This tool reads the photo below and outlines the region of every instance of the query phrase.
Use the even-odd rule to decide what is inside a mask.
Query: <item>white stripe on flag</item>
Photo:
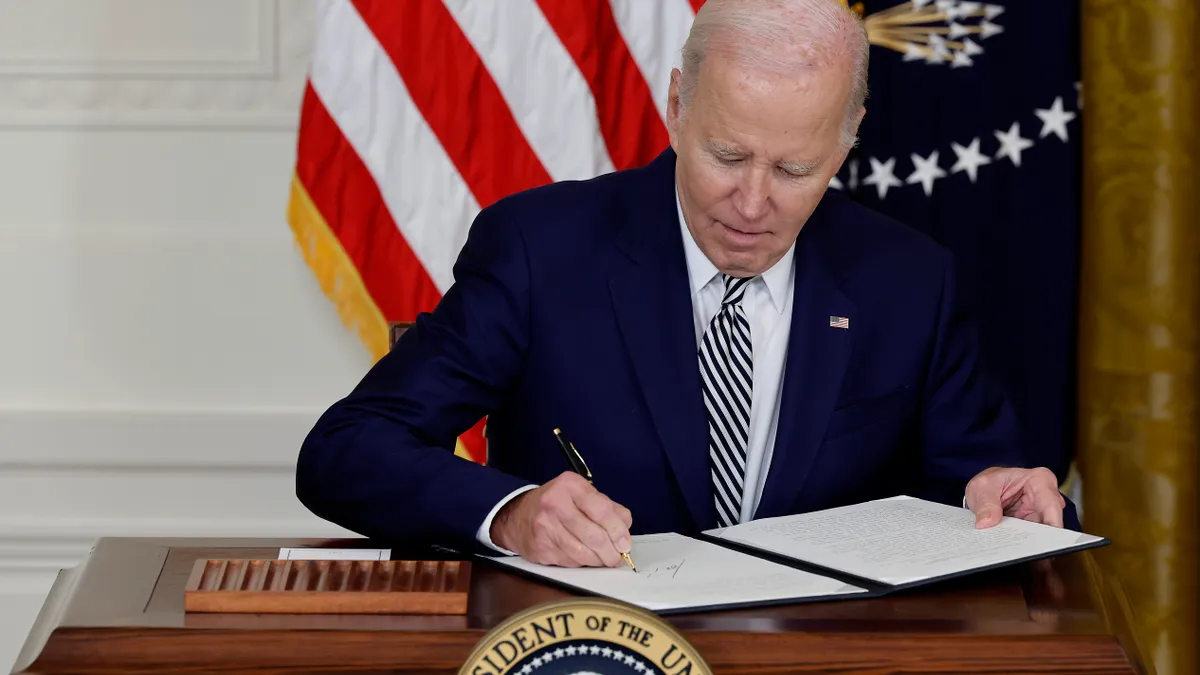
[[[632,55],[649,87],[656,107],[665,123],[671,69],[679,66],[681,49],[686,39],[695,15],[688,0],[610,0],[616,23]]]
[[[310,78],[313,89],[372,176],[396,225],[443,295],[452,283],[452,268],[472,222],[479,211],[479,205],[409,95],[404,82],[367,24],[348,0],[319,0],[316,15],[317,25]]]
[[[487,68],[531,147],[554,180],[583,179],[614,170],[600,128],[595,101],[584,77],[534,0],[443,0],[446,6]]]

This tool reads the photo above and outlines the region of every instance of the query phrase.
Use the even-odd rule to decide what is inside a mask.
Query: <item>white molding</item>
[[[312,0],[258,0],[258,42],[255,56],[233,55],[227,59],[128,59],[85,63],[70,59],[59,62],[10,56],[0,62],[0,129],[35,130],[135,128],[141,130],[179,129],[196,130],[294,130],[298,124],[300,102],[306,80],[315,24]]]
[[[79,477],[81,471],[93,475],[98,494],[105,494],[104,485],[125,484],[130,480],[179,480],[183,476],[226,484],[228,478],[262,475],[269,481],[289,482],[301,441],[322,411],[275,409],[182,410],[0,410],[0,473],[7,471]],[[215,495],[201,503],[178,502],[156,515],[38,514],[40,502],[34,501],[21,510],[0,513],[0,593],[40,592],[47,574],[77,564],[99,537],[354,537],[358,536],[298,508],[296,517],[273,514],[255,518],[244,494],[227,506]]]
[[[89,78],[152,79],[162,77],[194,76],[204,78],[271,78],[278,74],[278,51],[277,36],[279,0],[257,0],[257,34],[252,59],[236,55],[232,58],[174,58],[167,56],[158,58],[92,59],[0,56],[0,76],[18,78],[54,78],[85,79]]]
[[[323,410],[234,409],[226,410],[36,410],[0,409],[0,469],[127,469],[142,472],[198,468],[208,471],[293,471],[301,443]]]

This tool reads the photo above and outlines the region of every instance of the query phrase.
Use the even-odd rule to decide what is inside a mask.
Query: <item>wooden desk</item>
[[[59,574],[15,667],[18,673],[122,673],[184,670],[211,672],[455,672],[486,633],[513,613],[541,602],[569,597],[567,592],[476,563],[466,616],[377,616],[184,614],[183,590],[195,560],[202,558],[274,558],[284,546],[376,547],[360,540],[234,539],[101,539],[83,563]],[[1146,673],[1131,643],[1120,594],[1102,577],[1090,551],[1054,559],[1051,564],[1002,570],[887,598],[668,616],[716,672],[772,673],[835,670],[840,673],[923,672],[1013,673],[1017,672]],[[439,554],[422,551],[416,557],[439,558]]]

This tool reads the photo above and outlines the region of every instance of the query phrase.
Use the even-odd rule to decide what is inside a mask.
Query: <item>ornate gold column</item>
[[[1200,0],[1083,0],[1084,204],[1080,355],[1080,465],[1085,530],[1110,537],[1114,545],[1097,556],[1116,572],[1130,600],[1141,645],[1160,675],[1197,673],[1197,403],[1200,398],[1200,180],[1200,57]]]

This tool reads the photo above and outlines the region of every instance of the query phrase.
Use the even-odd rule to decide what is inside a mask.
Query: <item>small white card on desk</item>
[[[389,560],[391,553],[390,549],[348,549],[326,548],[280,548],[279,559],[286,560],[376,560]]]

